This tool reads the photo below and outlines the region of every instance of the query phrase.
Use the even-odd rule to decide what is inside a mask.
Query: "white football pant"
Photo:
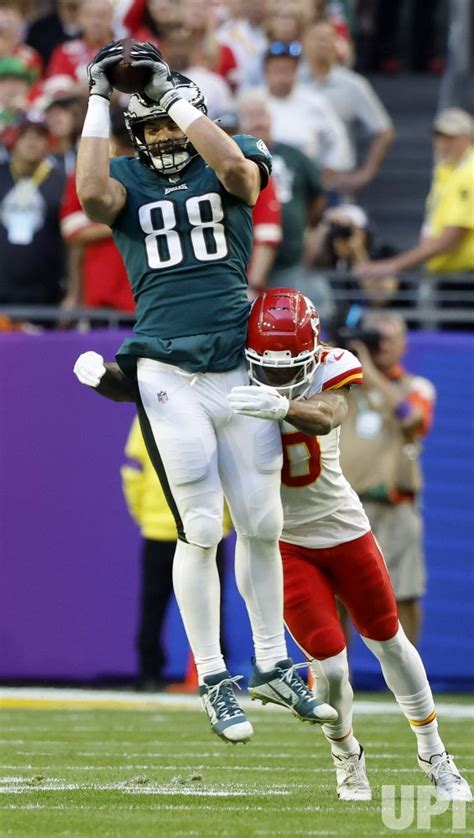
[[[286,657],[283,623],[283,593],[282,570],[278,544],[283,519],[280,495],[280,474],[282,462],[280,431],[277,423],[234,414],[226,397],[233,387],[249,383],[244,364],[229,372],[192,374],[178,367],[149,359],[138,359],[137,376],[142,406],[140,410],[141,423],[148,449],[176,519],[180,538],[174,560],[174,583],[176,596],[201,678],[225,670],[219,643],[219,583],[214,553],[222,536],[223,503],[225,495],[237,534],[236,559],[236,578],[239,589],[246,602],[253,633],[257,662],[264,669],[271,669],[276,662]]]

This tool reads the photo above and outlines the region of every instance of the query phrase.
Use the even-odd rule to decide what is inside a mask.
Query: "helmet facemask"
[[[176,174],[185,168],[197,154],[187,137],[176,139],[169,139],[146,143],[144,135],[146,121],[147,123],[160,117],[148,117],[141,120],[136,120],[130,130],[133,144],[138,153],[139,160],[149,168],[161,174],[168,175]]]
[[[265,351],[261,357],[250,348],[246,349],[246,358],[249,377],[253,384],[264,387],[271,387],[290,400],[297,400],[303,398],[307,392],[313,379],[314,373],[319,364],[320,346],[311,352],[306,351],[295,357],[288,351]],[[291,371],[295,371],[293,375],[289,375]]]
[[[321,361],[321,347],[319,341],[319,315],[311,300],[296,290],[285,288],[268,289],[260,294],[253,303],[248,322],[247,345],[245,351],[249,377],[253,384],[263,387],[271,387],[291,400],[302,399],[310,388],[315,372]]]

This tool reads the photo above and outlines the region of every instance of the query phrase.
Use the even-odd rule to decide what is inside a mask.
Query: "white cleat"
[[[365,757],[363,749],[361,745],[359,753],[351,754],[347,756],[332,753],[333,760],[336,770],[338,799],[345,801],[370,801],[372,798],[372,791],[367,777],[365,763]]]
[[[451,755],[446,752],[442,754],[435,754],[429,760],[425,760],[418,756],[418,765],[432,782],[436,790],[438,800],[443,801],[459,801],[472,802],[472,793],[469,784],[462,776],[457,768]]]

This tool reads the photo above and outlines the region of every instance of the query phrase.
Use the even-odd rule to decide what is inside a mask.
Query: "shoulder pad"
[[[128,171],[129,167],[129,161],[133,159],[126,156],[118,156],[120,157],[111,158],[109,162],[110,162],[110,173],[111,177],[121,180],[123,175]]]
[[[322,379],[322,390],[334,389],[355,384],[361,384],[363,377],[362,368],[359,360],[354,354],[347,350],[339,348],[328,348],[321,359]]]
[[[272,169],[272,157],[264,141],[250,135],[239,134],[232,137],[243,153],[246,158],[254,161],[259,167],[261,173],[262,189],[267,185]]]

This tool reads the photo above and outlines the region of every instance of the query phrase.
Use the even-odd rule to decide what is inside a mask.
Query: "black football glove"
[[[89,89],[90,95],[99,95],[109,100],[113,89],[111,84],[106,74],[108,69],[114,64],[118,63],[124,58],[124,48],[123,43],[116,41],[108,44],[99,51],[88,66],[87,71],[89,82]]]
[[[145,86],[144,91],[149,98],[159,103],[164,109],[168,110],[171,105],[181,97],[175,92],[175,86],[171,76],[171,71],[169,66],[158,49],[148,42],[136,45],[132,48],[130,55],[132,59],[132,66],[137,67],[149,68],[151,78],[149,83]]]

